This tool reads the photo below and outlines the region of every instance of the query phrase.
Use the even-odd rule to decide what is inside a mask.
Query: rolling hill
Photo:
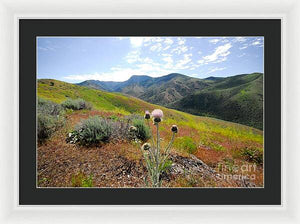
[[[93,80],[85,81],[77,85],[113,92],[118,92],[137,97],[147,102],[152,103],[198,115],[210,116],[251,126],[256,128],[263,129],[263,73],[243,74],[225,78],[213,77],[209,77],[205,79],[199,79],[176,73],[173,73],[168,75],[156,78],[145,76],[132,76],[129,80],[122,82],[109,82]]]
[[[169,107],[194,114],[210,116],[258,128],[262,130],[263,128],[263,75],[259,73],[254,73],[247,75],[240,75],[219,80],[214,82],[211,86],[207,88],[189,95],[167,106]]]
[[[128,115],[134,113],[143,115],[145,110],[151,110],[158,108],[163,110],[166,118],[164,119],[168,124],[179,123],[192,126],[196,128],[212,130],[219,132],[225,133],[227,128],[231,129],[230,133],[234,132],[239,136],[243,133],[247,135],[249,134],[259,138],[261,143],[261,131],[253,128],[238,124],[207,117],[203,117],[194,115],[157,105],[149,103],[132,96],[126,96],[120,93],[113,93],[81,86],[51,79],[39,79],[38,84],[37,93],[39,97],[58,103],[61,103],[69,98],[81,98],[91,103],[95,110],[110,112],[122,115]],[[204,121],[200,124],[196,124],[199,120]]]

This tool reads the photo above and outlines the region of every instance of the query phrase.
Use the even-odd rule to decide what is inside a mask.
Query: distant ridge
[[[263,129],[263,73],[243,74],[224,78],[212,76],[204,79],[193,78],[179,73],[172,73],[165,76],[155,78],[144,75],[134,75],[124,82],[101,81],[95,80],[89,80],[76,84],[78,85],[111,92],[119,92],[139,98],[148,102],[183,111],[198,115],[210,116],[247,125],[261,129]]]
[[[207,80],[211,80],[212,81],[225,79],[222,77],[217,77],[211,76],[204,79]]]

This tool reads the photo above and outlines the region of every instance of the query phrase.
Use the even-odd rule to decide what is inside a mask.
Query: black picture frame
[[[151,19],[136,19],[132,20],[128,19],[19,19],[19,26],[19,164],[19,205],[26,205],[281,205],[281,199],[281,19],[251,19],[247,20],[237,19]],[[265,181],[264,188],[204,188],[188,189],[184,188],[154,189],[121,188],[117,189],[102,188],[96,189],[36,188],[36,48],[36,36],[264,36],[264,141],[265,157],[264,161]]]

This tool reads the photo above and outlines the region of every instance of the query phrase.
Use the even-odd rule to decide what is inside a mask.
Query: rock
[[[162,174],[162,179],[167,180],[169,180],[171,175],[191,175],[200,176],[204,178],[210,179],[217,183],[228,185],[228,181],[223,179],[221,174],[217,173],[214,169],[210,167],[202,161],[195,156],[193,155],[188,156],[190,157],[185,157],[174,154],[173,154],[169,157],[172,162],[172,166],[171,167],[167,172]],[[233,182],[230,184],[236,184],[240,187],[255,187],[255,184],[250,181],[252,180],[247,179],[243,179],[245,180],[230,180]]]

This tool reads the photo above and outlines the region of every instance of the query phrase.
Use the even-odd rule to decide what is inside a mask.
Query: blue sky
[[[83,37],[38,37],[37,42],[37,78],[48,78],[60,80],[72,83],[76,83],[91,79],[105,81],[124,81],[128,79],[133,75],[148,75],[153,77],[157,77],[176,72],[190,76],[200,78],[205,78],[210,76],[225,77],[240,74],[256,72],[263,72],[263,57],[264,41],[263,37]]]

